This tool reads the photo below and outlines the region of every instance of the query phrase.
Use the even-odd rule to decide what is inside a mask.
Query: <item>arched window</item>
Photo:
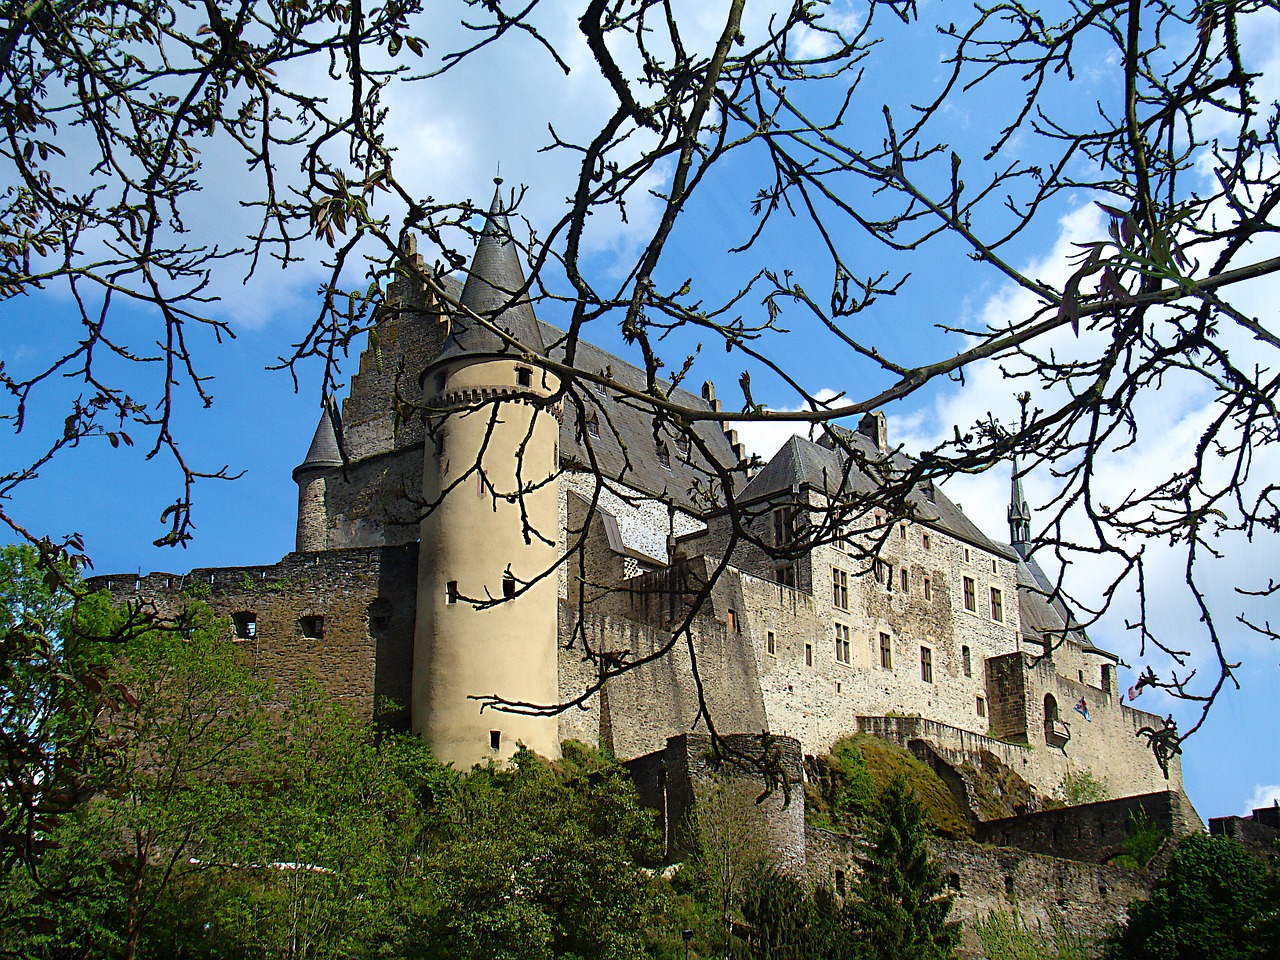
[[[1052,746],[1062,746],[1066,743],[1070,736],[1065,724],[1060,721],[1059,709],[1055,697],[1051,694],[1046,694],[1044,698],[1044,731],[1046,743]]]

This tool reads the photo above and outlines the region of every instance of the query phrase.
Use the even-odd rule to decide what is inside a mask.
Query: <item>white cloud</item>
[[[783,421],[761,422],[734,422],[729,425],[738,431],[739,437],[749,453],[757,454],[767,463],[793,435],[808,435],[809,427],[800,423]],[[840,392],[825,386],[814,394],[815,398],[820,401],[829,401],[838,396]],[[799,405],[783,408],[778,412],[797,412],[808,408]]]
[[[1280,785],[1257,785],[1253,795],[1247,803],[1245,809],[1241,812],[1241,816],[1249,816],[1253,810],[1271,806],[1280,802]]]

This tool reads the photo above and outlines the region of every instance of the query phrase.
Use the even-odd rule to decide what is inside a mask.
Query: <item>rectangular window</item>
[[[501,732],[496,730],[490,730],[490,749],[496,751],[500,749],[501,741]]]
[[[779,583],[794,589],[797,583],[796,570],[794,565],[784,565],[776,569],[776,578]]]
[[[835,637],[835,658],[838,663],[849,664],[851,660],[851,652],[850,631],[849,626],[837,623],[834,627]]]
[[[971,553],[970,548],[966,546],[963,549],[963,556],[964,562],[969,563],[971,560]]]
[[[931,549],[931,540],[929,532],[922,532],[922,543],[923,549],[927,551]]]
[[[323,639],[324,633],[324,620],[322,616],[305,616],[300,618],[299,622],[301,631],[303,637],[314,639]]]
[[[507,572],[503,577],[502,587],[504,599],[510,599],[514,597],[516,593],[516,582],[514,576]]]
[[[972,676],[971,651],[969,646],[966,645],[962,647],[962,667],[964,676],[968,677]]]
[[[921,677],[923,682],[933,683],[932,662],[932,653],[931,649],[925,646],[920,646]]]
[[[899,570],[900,584],[901,591],[905,594],[909,594],[909,576],[908,571],[905,567]]]
[[[890,581],[892,570],[890,565],[878,559],[874,561],[874,576],[877,583],[884,584]]]
[[[1003,622],[1003,616],[1002,593],[999,588],[991,587],[990,594],[991,618],[997,622]]]
[[[599,419],[597,413],[593,411],[589,415],[587,421],[587,431],[591,437],[599,437]]]
[[[446,604],[456,604],[459,598],[458,585],[457,581],[448,581],[446,584]]]
[[[847,610],[849,605],[848,582],[848,575],[846,571],[836,568],[832,568],[833,603],[838,608]]]
[[[963,582],[964,605],[965,609],[972,612],[976,612],[976,590],[974,578],[964,577]]]
[[[994,558],[991,561],[991,570],[993,574],[998,573],[997,562]]]
[[[727,611],[727,625],[730,632],[738,632],[739,627],[737,615],[735,610],[730,607]]]
[[[983,696],[976,696],[976,712],[979,717],[986,717],[986,702]]]
[[[900,539],[907,540],[907,525],[906,521],[902,521],[900,525]]]
[[[772,514],[774,541],[774,546],[787,546],[794,540],[794,509],[789,507],[775,509]]]
[[[805,645],[805,665],[808,667],[812,667],[814,663],[813,652],[813,644],[807,642]]]
[[[682,435],[677,438],[676,444],[679,455],[686,458],[689,456],[691,449],[691,439],[686,435]]]
[[[890,635],[882,632],[879,637],[880,664],[883,669],[892,670],[893,665],[891,639]]]
[[[236,639],[252,639],[256,637],[256,613],[244,611],[232,614],[232,622]]]
[[[524,367],[518,367],[516,370],[517,384],[521,387],[531,387],[532,383],[532,370]]]
[[[767,631],[767,653],[772,656],[776,656],[776,636],[774,631]]]
[[[928,577],[923,578],[923,598],[927,601],[932,599],[931,579]]]

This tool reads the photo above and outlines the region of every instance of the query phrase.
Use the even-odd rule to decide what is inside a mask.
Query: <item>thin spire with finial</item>
[[[1017,463],[1014,459],[1012,466],[1011,499],[1008,509],[1011,544],[1021,557],[1025,558],[1030,547],[1031,535],[1031,512],[1023,492],[1021,478],[1018,473]]]

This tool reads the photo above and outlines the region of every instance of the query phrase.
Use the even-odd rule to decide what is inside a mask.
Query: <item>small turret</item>
[[[298,517],[296,537],[296,550],[300,552],[321,551],[327,547],[327,514],[326,503],[327,475],[334,469],[343,465],[340,443],[335,425],[331,400],[326,400],[316,430],[304,461],[293,470],[293,478],[299,487]]]
[[[1011,499],[1008,509],[1008,518],[1010,529],[1010,543],[1018,554],[1025,559],[1029,551],[1031,538],[1031,512],[1023,492],[1021,478],[1018,474],[1016,461],[1012,469]]]

